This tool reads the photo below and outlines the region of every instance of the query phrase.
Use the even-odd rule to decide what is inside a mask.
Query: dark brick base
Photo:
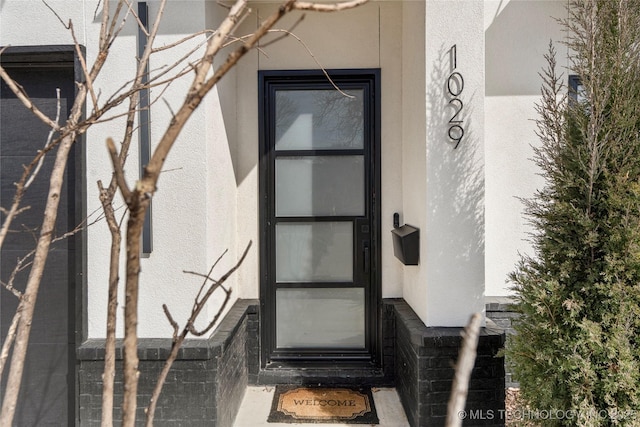
[[[241,300],[235,304],[212,336],[206,340],[188,340],[181,349],[178,358],[173,365],[158,402],[154,426],[214,426],[227,427],[231,426],[243,397],[248,383],[248,371],[247,354],[251,354],[247,347],[252,341],[248,337],[257,326],[257,301]],[[79,419],[80,426],[99,426],[101,414],[102,378],[104,362],[104,340],[88,340],[78,349]],[[148,405],[150,395],[171,347],[171,339],[141,339],[139,343],[140,373],[137,424],[142,425],[145,419],[143,409]],[[121,420],[122,378],[120,373],[116,377],[114,406],[114,417]],[[119,341],[117,352],[117,359],[122,359],[122,347]]]
[[[512,323],[519,315],[512,309],[513,299],[506,297],[486,297],[486,315],[488,322],[491,321],[499,329],[503,330],[507,337],[515,333]],[[513,378],[510,366],[509,365],[509,360],[505,359],[505,387],[519,387],[519,383]],[[508,341],[504,345],[508,345]]]
[[[383,366],[370,367],[354,366],[260,369],[258,300],[238,300],[209,340],[189,340],[183,347],[170,373],[159,401],[155,418],[157,426],[231,426],[248,384],[352,384],[396,387],[412,427],[435,427],[444,425],[446,407],[461,339],[461,328],[427,328],[403,299],[388,299],[383,302],[382,314],[383,336]],[[484,327],[481,335],[467,403],[467,410],[481,418],[495,414],[494,420],[465,419],[464,426],[503,426],[499,413],[504,410],[504,360],[494,356],[504,342],[504,332]],[[104,340],[88,340],[78,350],[79,426],[100,426]],[[151,391],[170,349],[171,341],[166,339],[142,339],[140,343],[140,389],[138,425],[144,421],[143,407],[147,406]],[[122,380],[117,376],[115,405],[120,405],[122,398]],[[114,416],[119,420],[120,410],[117,406]],[[117,357],[121,359],[122,348],[119,344]]]
[[[427,426],[431,427],[444,426],[447,412],[447,405],[454,373],[454,368],[461,342],[462,328],[427,328],[403,299],[392,299],[384,302],[394,308],[396,331],[396,350],[395,371],[396,387],[411,426]],[[466,408],[467,414],[472,415],[463,422],[463,426],[504,426],[504,408],[504,362],[502,357],[495,356],[504,343],[504,335],[502,331],[489,328],[482,328],[478,344],[476,361],[469,386]]]

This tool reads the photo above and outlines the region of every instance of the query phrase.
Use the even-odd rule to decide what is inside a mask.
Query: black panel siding
[[[37,301],[21,390],[14,422],[21,426],[42,425],[58,426],[73,425],[75,401],[74,375],[75,315],[76,246],[73,238],[62,240],[52,245],[43,276]],[[25,108],[3,82],[1,86],[0,131],[0,205],[8,209],[13,201],[16,182],[20,179],[23,169],[44,146],[50,129]],[[2,56],[3,64],[11,76],[22,85],[33,101],[47,116],[55,118],[57,109],[56,88],[60,88],[60,123],[64,123],[75,95],[73,50],[67,49],[49,62],[36,60],[30,53],[20,54],[29,64],[21,63],[14,53],[17,49],[8,49]],[[55,156],[55,148],[46,158],[38,175],[27,192],[21,205],[31,207],[16,218],[3,244],[0,267],[0,280],[7,281],[18,260],[34,249],[42,220],[49,184],[48,180]],[[74,146],[69,161],[61,194],[55,235],[59,236],[75,227],[79,214],[76,210],[76,170],[74,158],[81,149]],[[0,292],[0,333],[5,337],[17,305],[17,299],[3,288]],[[23,292],[29,271],[28,267],[15,278],[15,287]],[[61,57],[67,58],[68,62],[58,63]]]

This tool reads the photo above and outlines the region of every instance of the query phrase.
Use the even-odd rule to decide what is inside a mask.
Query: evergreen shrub
[[[571,74],[577,75],[582,85],[578,93],[569,92],[556,63],[556,51],[551,43],[547,58],[548,66],[541,74],[543,80],[542,97],[537,107],[539,145],[535,150],[535,160],[545,180],[545,186],[524,202],[527,216],[531,223],[534,254],[522,257],[510,278],[516,299],[515,309],[522,315],[515,323],[516,334],[510,338],[506,353],[513,366],[514,378],[520,382],[522,396],[540,425],[593,426],[640,426],[640,0],[569,0],[567,18],[561,21],[566,30]]]

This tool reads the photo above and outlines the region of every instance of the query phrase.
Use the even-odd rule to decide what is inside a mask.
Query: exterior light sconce
[[[419,261],[419,229],[407,224],[400,226],[399,223],[399,214],[394,212],[394,229],[391,230],[393,241],[394,255],[405,265],[418,265]]]

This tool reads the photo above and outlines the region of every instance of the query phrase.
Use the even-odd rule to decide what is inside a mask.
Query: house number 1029
[[[451,98],[448,103],[452,106],[453,113],[448,122],[448,138],[455,143],[454,150],[458,147],[463,138],[464,134],[463,121],[461,115],[464,105],[462,101],[459,97],[464,89],[464,79],[461,73],[457,69],[457,46],[453,45],[450,50],[450,67],[451,73],[448,77],[446,83],[446,87],[448,94]]]

